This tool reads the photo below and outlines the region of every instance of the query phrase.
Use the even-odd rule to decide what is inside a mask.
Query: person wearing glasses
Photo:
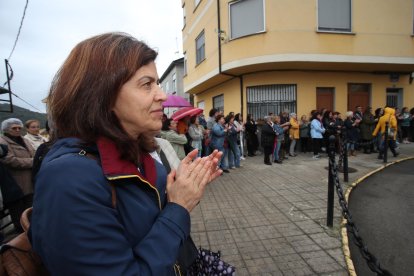
[[[31,143],[32,147],[36,150],[42,144],[47,141],[44,137],[40,135],[40,123],[38,120],[32,119],[25,122],[25,126],[27,133],[24,137]]]
[[[10,210],[11,217],[17,231],[22,232],[23,231],[19,223],[19,220],[22,212],[27,208],[32,207],[33,197],[33,187],[31,179],[31,173],[34,155],[35,151],[29,141],[21,135],[23,124],[21,120],[16,118],[5,119],[1,124],[1,130],[4,134],[0,138],[0,144],[6,145],[8,149],[8,152],[6,156],[0,159],[15,181],[22,191],[24,196],[17,204],[17,206],[13,206]]]

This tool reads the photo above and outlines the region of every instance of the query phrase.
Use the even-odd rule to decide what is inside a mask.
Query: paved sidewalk
[[[340,229],[341,212],[335,194],[334,227],[330,229],[326,227],[326,218],[328,171],[324,168],[328,166],[328,157],[313,161],[311,152],[292,157],[281,165],[275,163],[271,166],[263,165],[263,155],[248,158],[242,162],[243,168],[232,170],[230,174],[225,174],[207,187],[205,195],[198,207],[192,213],[192,235],[196,244],[215,251],[221,250],[223,259],[236,266],[238,275],[348,275],[341,244]],[[377,159],[377,154],[358,154],[358,157],[349,157],[349,167],[356,168],[357,172],[349,174],[349,184],[371,171],[382,166],[382,161]],[[398,159],[414,155],[414,144],[400,146],[400,155]],[[397,159],[390,154],[388,161],[391,162]],[[341,184],[344,178],[340,175]]]

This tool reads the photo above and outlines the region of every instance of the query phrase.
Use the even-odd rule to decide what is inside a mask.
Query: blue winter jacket
[[[313,119],[311,123],[311,137],[314,138],[321,139],[323,138],[323,134],[325,131],[325,129],[322,124],[318,119]]]
[[[215,149],[219,149],[217,150],[223,151],[224,145],[224,141],[226,137],[226,131],[225,133],[224,128],[220,123],[216,123],[213,127],[211,131],[212,133],[211,146]]]
[[[166,202],[166,172],[164,167],[150,158],[154,162],[142,169],[143,176],[132,163],[121,160],[115,146],[108,140],[95,146],[85,149],[77,138],[66,138],[57,141],[44,159],[36,179],[33,213],[31,221],[30,236],[34,250],[39,254],[51,275],[173,275],[178,272],[175,264],[180,246],[190,233],[190,217],[188,211],[180,205]],[[112,207],[110,183],[115,186],[116,196],[116,208]],[[98,161],[83,155],[82,149],[100,156]],[[150,184],[149,177],[144,171],[156,170],[152,178],[154,183]]]

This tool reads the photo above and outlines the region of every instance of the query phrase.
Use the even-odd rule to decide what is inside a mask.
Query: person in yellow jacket
[[[289,156],[296,156],[295,152],[294,151],[297,140],[299,140],[299,130],[300,124],[297,119],[297,115],[295,113],[291,113],[290,116],[290,121],[289,137],[291,141],[290,146],[289,152]]]
[[[377,124],[375,129],[372,134],[375,138],[379,131],[380,132],[382,136],[382,140],[379,154],[378,159],[382,159],[383,157],[384,151],[385,131],[386,127],[386,123],[388,122],[388,126],[390,130],[394,133],[392,137],[388,137],[388,146],[391,151],[392,152],[394,157],[398,156],[399,153],[395,151],[396,146],[397,128],[397,120],[395,116],[395,109],[388,107],[387,106],[384,110],[384,114],[380,118]]]

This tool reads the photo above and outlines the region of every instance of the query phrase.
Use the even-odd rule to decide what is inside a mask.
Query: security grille
[[[387,93],[386,102],[386,106],[393,107],[398,107],[398,93]]]
[[[247,110],[248,114],[252,114],[255,119],[263,118],[270,113],[277,114],[283,111],[296,112],[296,84],[282,84],[280,85],[265,85],[259,86],[247,87]]]
[[[220,111],[224,112],[224,96],[222,93],[221,95],[213,97],[213,108],[214,108]]]

